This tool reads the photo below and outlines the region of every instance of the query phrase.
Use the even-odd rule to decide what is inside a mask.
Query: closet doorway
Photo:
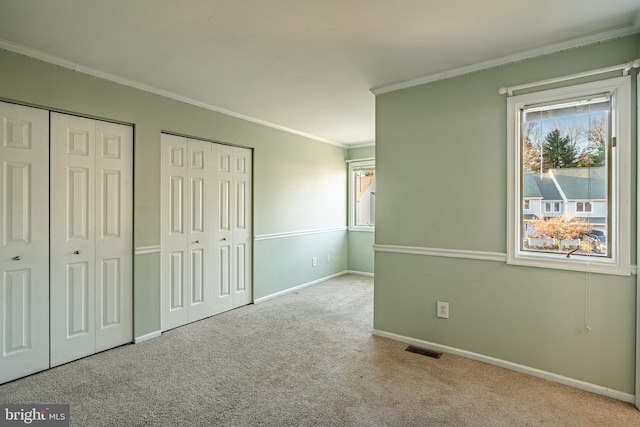
[[[250,303],[252,299],[252,150],[163,133],[161,137],[161,180],[162,273],[161,292],[162,314],[161,327],[163,331]]]
[[[132,341],[132,215],[133,129],[128,126],[51,112],[41,109],[0,102],[0,157],[3,169],[0,179],[0,210],[2,217],[0,228],[0,268],[2,272],[0,315],[0,383],[8,381]]]

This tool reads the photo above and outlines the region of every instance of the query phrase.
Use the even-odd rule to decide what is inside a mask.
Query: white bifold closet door
[[[211,152],[210,143],[166,134],[162,134],[161,172],[162,178],[161,192],[162,256],[161,268],[162,330],[170,329],[212,315],[212,288],[211,237],[213,205],[212,182],[209,172],[211,165]]]
[[[214,161],[215,193],[217,211],[215,233],[216,255],[213,260],[216,273],[216,287],[214,291],[214,312],[218,313],[251,303],[252,294],[252,222],[252,161],[251,150],[212,143]]]
[[[132,341],[132,211],[133,127],[56,113],[51,113],[51,166],[50,170],[51,202],[50,212],[51,230],[50,240],[51,308],[51,367]]]
[[[162,255],[161,268],[162,330],[166,330],[222,312],[251,302],[251,150],[228,146],[162,133],[161,176],[161,197]]]
[[[8,381],[49,368],[49,150],[49,111],[0,102],[0,157],[2,164],[2,172],[0,176],[0,209],[2,216],[0,227],[0,270],[2,275],[0,294],[0,383]]]

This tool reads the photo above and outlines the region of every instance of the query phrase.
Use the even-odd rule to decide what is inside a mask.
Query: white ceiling
[[[95,0],[0,0],[0,48],[16,51],[146,89],[333,143],[350,145],[374,142],[374,96],[369,90],[478,64],[489,63],[524,52],[540,53],[545,46],[565,47],[640,31],[640,2],[636,0],[483,0]]]

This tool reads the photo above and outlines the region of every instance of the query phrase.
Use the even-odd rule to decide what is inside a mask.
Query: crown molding
[[[346,149],[363,148],[367,147],[376,146],[375,141],[371,141],[373,142],[359,143],[355,144],[351,144],[347,145]]]
[[[625,37],[640,33],[640,13],[635,24],[625,27],[578,38],[563,42],[553,44],[540,48],[533,49],[491,60],[442,72],[403,82],[375,87],[369,90],[375,95],[379,95],[412,87],[434,82],[480,71],[551,54]]]
[[[0,38],[0,49],[12,52],[58,66],[130,87],[188,104],[264,126],[343,148],[348,148],[347,145],[314,135],[269,122],[219,107],[186,97],[139,82],[101,71],[72,61],[65,58],[54,55],[16,43],[6,40]]]

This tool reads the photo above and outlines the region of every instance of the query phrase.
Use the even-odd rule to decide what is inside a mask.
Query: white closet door
[[[188,204],[187,195],[187,183],[188,179],[187,160],[188,154],[186,138],[161,134],[161,229],[162,248],[161,273],[161,330],[167,330],[185,324],[188,320],[187,297],[187,257],[188,233],[186,217]]]
[[[171,135],[161,134],[161,235],[162,242],[161,277],[161,330],[167,330],[186,323],[188,318],[186,299],[187,286],[186,251],[188,239],[186,220],[187,196],[186,192],[187,180],[187,139]]]
[[[95,126],[94,121],[77,117],[51,113],[51,212],[51,255],[51,367],[94,353],[95,349],[95,174]]]
[[[234,218],[232,197],[233,187],[232,182],[233,178],[232,165],[233,160],[232,147],[218,144],[212,144],[214,164],[215,184],[214,191],[217,215],[215,219],[214,247],[215,251],[214,260],[214,269],[216,273],[216,278],[214,288],[214,305],[213,310],[215,314],[229,310],[233,308],[233,298],[232,293],[234,277],[233,256],[232,222]]]
[[[252,152],[248,149],[234,147],[232,152],[233,164],[233,181],[234,191],[232,195],[234,220],[232,224],[233,258],[234,275],[233,288],[233,308],[251,303],[252,297],[251,277],[252,273],[252,197]]]
[[[48,250],[49,228],[48,115],[47,111],[0,102],[0,158],[2,162],[2,172],[0,176],[0,209],[2,216],[0,227],[0,270],[2,274],[0,294],[0,384],[45,369],[49,368],[49,279]]]
[[[132,281],[131,270],[132,248],[131,224],[132,192],[132,127],[104,123],[94,120],[55,113],[51,113],[51,255],[51,367],[118,345],[131,341],[132,329]]]
[[[100,351],[130,342],[133,340],[132,271],[133,221],[133,127],[98,121],[96,121],[96,211],[95,233],[96,277],[96,351]]]
[[[214,257],[214,267],[217,274],[214,296],[214,313],[218,313],[250,303],[252,298],[251,280],[252,268],[251,254],[252,216],[251,198],[252,166],[251,150],[235,147],[213,144],[214,170],[216,181],[215,194],[217,202],[218,214],[214,238],[217,256]]]
[[[213,199],[210,187],[212,181],[211,176],[211,143],[203,141],[188,139],[188,207],[187,211],[188,239],[187,259],[188,265],[187,279],[188,283],[187,295],[188,313],[188,321],[192,322],[212,315],[213,273],[211,239],[211,229],[213,225]]]
[[[166,330],[212,315],[213,271],[211,241],[211,230],[213,223],[213,198],[210,187],[211,152],[210,143],[162,133],[161,140],[161,175],[162,179],[161,192],[162,261],[161,266],[162,273],[161,284],[162,314],[161,329]]]

